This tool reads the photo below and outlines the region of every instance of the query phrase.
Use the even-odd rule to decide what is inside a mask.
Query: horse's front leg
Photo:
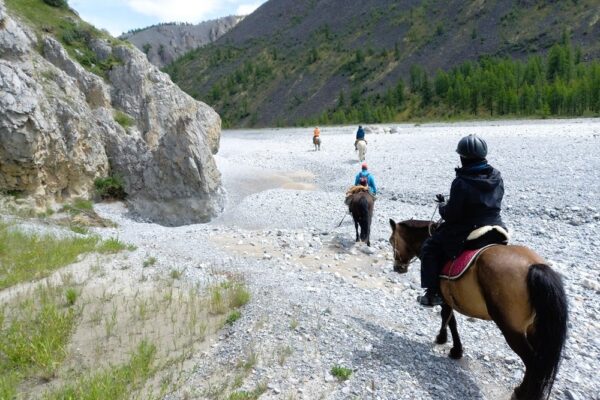
[[[354,224],[355,222],[356,238],[356,242],[359,242],[360,238],[359,240],[359,225],[357,221],[355,219]]]

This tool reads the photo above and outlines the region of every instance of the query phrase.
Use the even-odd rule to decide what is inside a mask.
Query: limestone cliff
[[[91,197],[95,178],[118,174],[124,179],[130,209],[146,218],[165,225],[178,225],[207,221],[223,209],[224,194],[213,156],[219,149],[220,118],[210,107],[193,99],[177,88],[165,74],[149,63],[143,53],[129,45],[106,38],[89,38],[89,47],[98,63],[111,60],[102,77],[85,68],[69,54],[61,44],[51,36],[35,32],[17,16],[8,13],[4,1],[0,0],[0,191],[20,192],[34,199],[39,207],[77,197]],[[115,121],[117,115],[129,123]]]

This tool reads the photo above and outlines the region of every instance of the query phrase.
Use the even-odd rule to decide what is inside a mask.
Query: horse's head
[[[394,271],[402,274],[408,272],[408,267],[412,259],[419,255],[416,253],[419,251],[424,238],[420,238],[423,236],[423,227],[419,226],[417,227],[413,222],[409,223],[407,221],[396,223],[392,218],[389,221],[392,231],[389,241],[393,248],[394,260]],[[421,223],[423,221],[413,221]]]

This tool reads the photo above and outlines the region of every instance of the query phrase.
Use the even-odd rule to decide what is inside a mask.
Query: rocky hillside
[[[119,37],[132,43],[139,49],[146,53],[151,62],[161,68],[171,63],[177,58],[190,51],[215,41],[234,27],[245,17],[242,16],[230,16],[222,18],[202,22],[198,24],[188,24],[172,23],[156,25],[142,29],[131,31]]]
[[[144,54],[126,43],[107,36],[79,19],[74,12],[64,7],[51,7],[41,0],[0,0],[0,191],[32,199],[41,208],[74,198],[88,198],[93,195],[95,179],[112,176],[122,178],[131,209],[143,217],[167,225],[177,225],[208,220],[222,210],[223,198],[220,176],[212,156],[219,148],[220,118],[211,108],[191,98],[174,85],[167,75],[148,62]]]
[[[468,60],[476,60],[484,55],[509,56],[521,59],[534,54],[544,55],[552,45],[560,41],[564,32],[568,31],[573,45],[581,49],[581,61],[600,57],[600,10],[596,0],[564,1],[509,1],[371,0],[351,2],[340,0],[270,0],[214,44],[190,53],[169,69],[171,76],[184,90],[214,106],[228,125],[270,125],[294,123],[321,113],[339,102],[342,92],[347,100],[354,94],[353,102],[395,86],[400,78],[409,81],[411,65],[420,65],[430,74],[439,69],[448,69]]]

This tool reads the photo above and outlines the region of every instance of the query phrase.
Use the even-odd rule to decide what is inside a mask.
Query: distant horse
[[[354,221],[356,233],[356,242],[361,241],[366,242],[367,246],[370,246],[370,229],[372,220],[374,205],[374,197],[369,193],[367,188],[359,187],[353,187],[356,188],[361,188],[365,190],[357,190],[349,196],[349,198],[347,202]],[[360,227],[360,236],[359,233],[359,225]]]
[[[360,162],[364,161],[365,159],[367,148],[367,144],[365,140],[359,140],[356,145],[358,152],[358,157]]]
[[[442,307],[442,325],[435,342],[442,344],[447,342],[446,326],[450,326],[453,342],[450,357],[456,359],[462,358],[463,351],[453,310],[474,318],[493,320],[500,329],[510,347],[522,360],[525,366],[523,382],[514,390],[513,398],[521,400],[539,400],[549,396],[558,371],[567,332],[568,304],[560,275],[549,267],[541,257],[527,247],[512,245],[495,245],[482,251],[468,270],[457,280],[441,279],[440,287],[445,303]],[[430,236],[432,222],[411,220],[398,223],[390,219],[392,234],[390,238],[394,253],[394,271],[406,274],[410,261],[420,253],[423,242]]]
[[[320,151],[321,141],[320,137],[318,136],[313,136],[313,142],[315,151]]]

